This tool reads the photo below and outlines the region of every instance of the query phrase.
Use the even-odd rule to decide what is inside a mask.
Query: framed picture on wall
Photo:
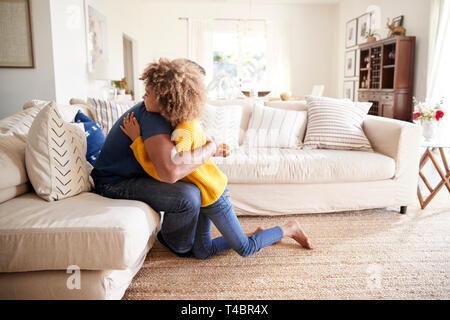
[[[345,53],[345,69],[344,76],[347,77],[354,77],[356,72],[356,50],[350,50]]]
[[[370,32],[371,20],[371,15],[370,13],[366,13],[357,18],[358,21],[357,26],[358,31],[357,32],[357,44],[362,44],[366,42],[365,33]]]
[[[347,22],[346,29],[346,48],[350,48],[351,47],[356,46],[357,42],[356,43],[357,27],[357,19],[350,20],[352,21]]]
[[[87,40],[88,70],[89,72],[94,74],[99,79],[105,78],[105,71],[108,60],[108,44],[107,40],[108,36],[107,29],[107,21],[106,17],[86,2],[85,3],[86,22]]]
[[[354,96],[355,81],[344,81],[344,87],[343,85],[344,93],[344,99],[349,99],[353,101],[354,101],[355,95]]]
[[[1,48],[0,53],[0,67],[5,68],[34,68],[34,62],[32,36],[31,16],[29,0],[17,0],[13,1],[9,0],[0,0],[0,44]]]

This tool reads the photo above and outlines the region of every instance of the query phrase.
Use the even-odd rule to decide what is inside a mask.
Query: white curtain
[[[268,22],[268,53],[267,66],[269,87],[271,91],[271,95],[279,97],[280,93],[285,92],[291,92],[291,86],[291,29],[289,25],[281,22]]]
[[[429,68],[427,86],[427,97],[433,99],[441,99],[444,95],[448,99],[450,99],[450,0],[432,0],[432,10],[430,34],[429,61]]]
[[[205,69],[206,73],[206,77],[205,82],[208,84],[212,79],[213,67],[212,32],[212,20],[208,19],[204,19],[188,18],[188,58],[198,63]]]
[[[450,0],[432,0],[431,19],[430,33],[428,74],[427,85],[427,98],[436,101],[444,97],[444,111],[446,114],[441,123],[440,134],[446,136],[450,142]]]

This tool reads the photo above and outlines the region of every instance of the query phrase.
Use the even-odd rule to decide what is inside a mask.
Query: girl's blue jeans
[[[208,259],[227,250],[232,249],[240,255],[244,257],[249,256],[270,245],[282,239],[283,237],[283,231],[279,226],[269,229],[264,230],[248,238],[243,231],[232,206],[228,189],[226,188],[224,192],[218,200],[209,206],[200,208],[194,243],[192,250],[194,256],[199,259]],[[211,221],[223,236],[211,240]]]

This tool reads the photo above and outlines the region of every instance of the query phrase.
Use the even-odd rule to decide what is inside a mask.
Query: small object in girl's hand
[[[231,151],[231,147],[225,144],[223,144],[219,147],[222,155],[222,157],[227,157],[229,156]]]

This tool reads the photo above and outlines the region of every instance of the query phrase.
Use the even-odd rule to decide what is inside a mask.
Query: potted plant
[[[125,77],[120,80],[116,81],[113,81],[113,85],[119,90],[119,94],[121,95],[125,95],[127,90],[128,90],[128,84],[126,78],[127,77]]]
[[[374,31],[369,31],[364,33],[364,38],[366,39],[367,43],[377,42],[375,41],[377,41],[376,36],[378,36],[379,37],[380,35]]]
[[[415,97],[413,97],[414,111],[413,113],[414,121],[419,122],[422,126],[423,131],[423,135],[426,141],[429,141],[433,139],[436,133],[437,128],[436,127],[437,123],[445,116],[443,109],[444,102],[442,98],[439,102],[433,102],[427,99],[425,102],[421,102],[417,101]]]

